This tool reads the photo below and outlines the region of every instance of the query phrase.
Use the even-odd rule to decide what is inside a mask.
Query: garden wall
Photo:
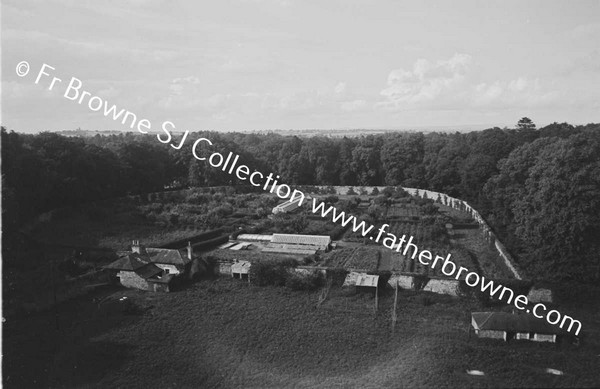
[[[504,246],[495,235],[490,227],[480,214],[465,201],[448,196],[444,193],[414,188],[403,188],[405,191],[414,196],[418,196],[422,198],[428,198],[440,202],[445,205],[469,214],[476,220],[483,232],[484,237],[496,250],[500,257],[513,274],[515,278],[521,280],[522,278],[517,270],[513,259]]]

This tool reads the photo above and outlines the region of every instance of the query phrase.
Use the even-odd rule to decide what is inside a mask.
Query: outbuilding
[[[233,278],[243,279],[246,280],[250,281],[249,278],[249,273],[251,265],[252,264],[248,261],[240,260],[234,260],[234,261],[231,265],[231,274]]]
[[[481,338],[487,338],[502,339],[506,341],[511,339],[537,341],[538,342],[557,342],[557,336],[566,332],[557,327],[552,325],[541,319],[536,318],[529,314],[524,313],[520,314],[513,314],[505,312],[473,312],[472,317],[471,324],[476,334]]]

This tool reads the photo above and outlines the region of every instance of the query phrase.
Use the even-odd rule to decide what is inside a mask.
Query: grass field
[[[418,294],[402,291],[399,300],[399,318],[395,331],[391,332],[390,315],[393,297],[389,291],[380,297],[378,315],[372,314],[372,295],[334,292],[322,307],[316,308],[317,292],[294,292],[286,288],[258,287],[226,278],[195,284],[183,291],[167,294],[157,294],[126,290],[115,291],[99,308],[86,299],[80,299],[58,308],[60,331],[56,331],[54,313],[50,312],[5,323],[5,333],[10,330],[11,336],[4,339],[4,385],[9,388],[36,387],[121,387],[136,388],[175,387],[236,388],[465,387],[599,387],[600,379],[597,369],[599,348],[597,343],[580,346],[543,344],[476,339],[468,336],[469,313],[474,307],[469,302],[446,296],[431,295],[434,305],[424,306]],[[566,375],[556,376],[545,373],[546,368],[560,369]],[[482,370],[486,375],[481,377],[466,375],[468,369]]]

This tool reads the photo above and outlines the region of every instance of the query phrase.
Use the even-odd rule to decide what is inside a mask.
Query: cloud
[[[392,70],[388,76],[387,85],[380,93],[385,99],[376,103],[374,108],[387,111],[426,110],[462,110],[466,109],[489,110],[519,107],[547,107],[557,104],[561,95],[560,91],[548,89],[540,79],[521,76],[507,80],[495,80],[487,82],[476,82],[472,73],[473,61],[471,56],[466,54],[456,54],[450,58],[434,62],[423,59],[416,60],[411,70],[399,69]]]
[[[496,108],[506,108],[519,106],[528,107],[532,107],[547,106],[557,102],[560,96],[559,91],[546,90],[538,78],[533,79],[529,79],[525,77],[520,77],[516,79],[508,81],[502,81],[498,80],[492,83],[480,83],[470,90],[469,96],[470,100],[470,106],[476,107],[493,106]]]
[[[378,107],[391,110],[402,109],[406,107],[430,102],[442,97],[464,82],[466,72],[470,66],[472,59],[470,55],[464,54],[456,54],[449,59],[432,62],[425,59],[419,59],[414,64],[412,70],[398,69],[392,70],[388,76],[387,87],[379,93],[387,100],[379,103]]]

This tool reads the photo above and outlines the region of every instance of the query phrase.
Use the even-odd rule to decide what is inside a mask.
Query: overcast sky
[[[308,128],[396,128],[473,125],[511,127],[525,115],[541,126],[556,121],[577,124],[600,121],[600,1],[454,1],[274,0],[163,1],[2,0],[1,16],[2,50],[2,125],[19,132],[81,128],[91,130],[122,129],[126,127],[62,96],[66,85],[47,91],[48,82],[35,85],[35,76],[43,62],[57,68],[53,73],[66,82],[73,76],[82,80],[85,90],[151,121],[154,128],[169,119],[181,130],[299,129]],[[29,76],[17,77],[14,66],[24,59],[32,65]]]

